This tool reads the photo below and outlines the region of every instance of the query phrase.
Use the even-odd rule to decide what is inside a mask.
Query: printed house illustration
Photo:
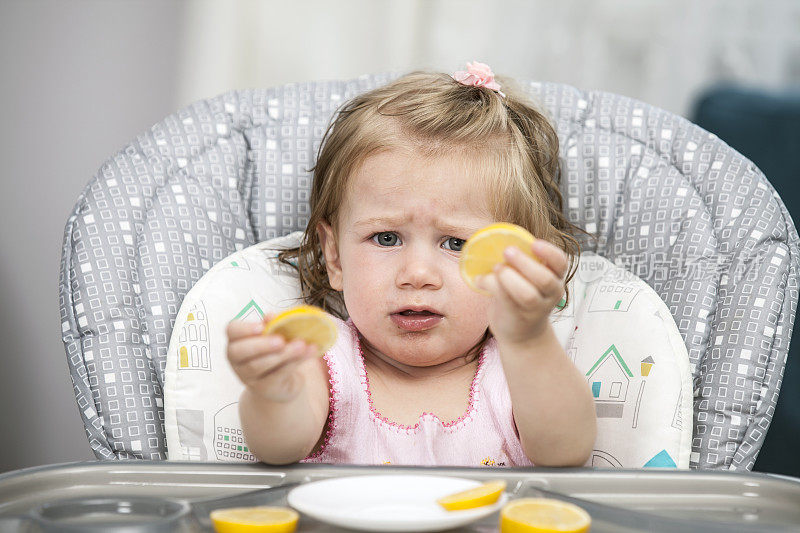
[[[577,354],[577,334],[578,326],[575,326],[571,336],[570,336],[567,344],[565,348],[566,353],[573,363],[575,363]]]
[[[179,370],[198,370],[211,371],[210,354],[209,330],[206,311],[202,302],[198,302],[189,311],[180,332],[178,352],[179,356]]]
[[[200,410],[186,409],[177,409],[178,428],[178,434],[181,454],[184,460],[195,461],[208,461],[208,454],[202,439],[204,431],[204,411]]]
[[[632,302],[641,289],[632,283],[625,284],[618,282],[604,282],[598,286],[593,296],[588,308],[588,312],[605,312],[609,311],[624,312],[628,312]]]
[[[238,416],[238,403],[231,403],[219,410],[214,417],[214,436],[213,443],[215,454],[218,460],[224,461],[243,460],[254,462],[258,460],[248,448],[244,439]]]
[[[651,355],[641,361],[640,366],[641,374],[644,378],[648,376],[654,364],[654,361]]]
[[[622,418],[630,381],[634,376],[613,343],[596,361],[586,374],[594,396],[597,416],[601,418]]]
[[[622,464],[618,459],[608,452],[597,449],[593,449],[591,457],[591,466],[598,468],[623,468]]]
[[[263,319],[264,313],[255,301],[251,299],[241,310],[234,318],[234,320],[259,321]]]
[[[654,456],[647,462],[643,466],[646,468],[651,468],[655,467],[660,468],[677,468],[677,465],[673,459],[665,449],[664,449]]]

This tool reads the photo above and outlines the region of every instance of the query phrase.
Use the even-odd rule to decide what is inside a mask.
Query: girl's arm
[[[485,276],[477,283],[492,295],[489,311],[489,326],[497,341],[512,400],[514,418],[525,453],[534,464],[545,466],[576,466],[584,464],[592,450],[596,433],[596,418],[593,398],[588,383],[567,356],[557,340],[549,320],[549,315],[563,294],[567,262],[565,254],[554,245],[543,240],[536,240],[532,245],[532,251],[539,260],[534,260],[511,246],[504,253],[505,263],[496,267],[493,273]]]
[[[273,464],[285,464],[298,461],[308,456],[321,441],[329,410],[328,372],[326,362],[316,354],[316,349],[301,341],[286,342],[279,336],[262,336],[259,328],[251,323],[233,322],[228,326],[228,358],[234,370],[246,387],[240,398],[239,411],[245,439],[249,449],[263,462]]]
[[[521,344],[497,342],[512,401],[514,419],[524,451],[530,460],[537,466],[583,466],[592,451],[596,435],[596,419],[594,403],[587,381],[570,360],[559,343],[550,324],[539,336]]]

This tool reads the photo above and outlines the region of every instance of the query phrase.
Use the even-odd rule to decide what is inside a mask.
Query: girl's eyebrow
[[[379,216],[365,219],[354,222],[354,227],[363,227],[380,226],[389,227],[398,226],[403,223],[406,219],[405,217],[383,217]],[[438,219],[435,223],[435,227],[446,233],[463,233],[467,230],[470,234],[480,228],[472,228],[468,225],[460,225],[447,222]]]
[[[402,223],[403,219],[402,217],[393,218],[385,217],[371,217],[371,218],[360,220],[355,222],[354,226],[358,227],[363,226],[371,226],[375,225],[386,226],[393,226]]]

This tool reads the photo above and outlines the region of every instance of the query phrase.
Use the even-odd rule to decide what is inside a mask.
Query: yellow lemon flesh
[[[492,504],[497,502],[506,487],[506,482],[502,481],[492,481],[479,486],[443,497],[436,502],[449,511],[461,510],[474,508]]]
[[[216,533],[290,533],[295,531],[299,517],[297,511],[284,507],[242,507],[238,508],[219,509],[211,512],[210,516]]]
[[[495,223],[481,229],[471,236],[463,247],[459,263],[461,276],[470,288],[482,293],[486,293],[474,283],[477,276],[491,273],[496,264],[505,262],[503,252],[508,246],[513,246],[530,257],[536,259],[530,247],[535,239],[525,228],[509,223]]]
[[[296,339],[301,339],[318,347],[322,355],[335,343],[337,336],[337,328],[332,318],[321,309],[313,306],[303,305],[288,310],[281,313],[265,324],[263,335],[277,334],[282,336],[289,342]]]
[[[542,498],[523,498],[512,501],[504,506],[500,514],[500,533],[579,533],[588,532],[591,524],[591,516],[585,511],[576,505],[558,500]]]

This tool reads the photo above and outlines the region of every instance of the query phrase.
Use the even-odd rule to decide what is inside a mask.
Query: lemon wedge
[[[531,246],[535,239],[525,228],[509,223],[495,223],[481,229],[472,235],[465,244],[460,257],[459,266],[461,275],[469,287],[478,292],[487,293],[474,283],[477,276],[491,273],[496,264],[505,262],[503,252],[508,246],[514,246],[522,252],[532,258],[537,259],[531,250]]]
[[[210,517],[217,533],[290,533],[295,531],[299,517],[297,511],[284,507],[240,507],[214,510],[210,513]]]
[[[591,524],[591,516],[585,511],[576,505],[558,500],[543,498],[522,498],[510,502],[501,509],[499,526],[501,533],[579,533],[588,532]]]
[[[263,335],[277,334],[282,336],[289,342],[296,339],[301,339],[318,347],[321,355],[325,353],[335,342],[337,337],[337,328],[332,318],[320,308],[307,305],[302,305],[280,313],[264,325]]]
[[[474,508],[492,504],[497,502],[506,487],[506,481],[492,481],[470,489],[439,498],[436,502],[449,511],[461,510]]]

